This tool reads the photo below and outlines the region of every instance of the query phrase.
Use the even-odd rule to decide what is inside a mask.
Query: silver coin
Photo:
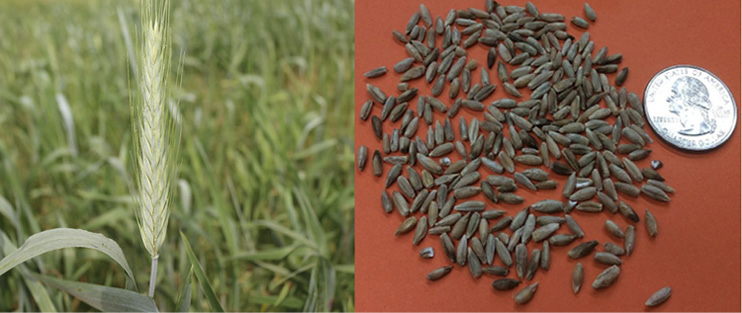
[[[709,150],[717,147],[726,141],[731,135],[736,127],[737,117],[737,110],[735,101],[727,86],[717,77],[703,68],[690,65],[675,65],[662,70],[651,79],[646,88],[644,96],[644,107],[647,119],[653,130],[663,139],[670,144],[682,149],[697,151]]]

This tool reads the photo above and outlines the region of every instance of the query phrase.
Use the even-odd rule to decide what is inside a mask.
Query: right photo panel
[[[413,1],[376,0],[355,2],[355,310],[364,311],[740,311],[740,301],[740,133],[739,129],[740,77],[740,5],[738,1],[714,1],[713,5],[701,5],[696,1],[553,1],[435,0]]]

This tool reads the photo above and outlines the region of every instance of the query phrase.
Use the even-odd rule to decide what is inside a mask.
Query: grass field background
[[[172,310],[189,265],[178,231],[186,233],[225,310],[353,310],[354,281],[353,100],[353,1],[344,0],[291,1],[173,0],[171,20],[174,63],[183,65],[180,73],[173,67],[173,79],[183,77],[171,98],[180,105],[169,112],[177,116],[182,132],[179,176],[167,239],[162,250],[155,299],[160,310]],[[17,247],[33,233],[57,227],[79,228],[103,234],[119,243],[135,273],[139,290],[146,290],[150,261],[139,236],[130,190],[132,149],[130,110],[133,70],[129,50],[138,46],[139,1],[11,0],[0,2],[0,197],[0,231]],[[32,271],[55,277],[124,288],[124,271],[103,254],[85,249],[67,249],[46,254],[24,264]],[[19,269],[0,276],[0,311],[34,311],[39,309]],[[92,308],[61,291],[45,286],[55,308],[60,311],[86,311]],[[211,310],[195,280],[191,310]]]

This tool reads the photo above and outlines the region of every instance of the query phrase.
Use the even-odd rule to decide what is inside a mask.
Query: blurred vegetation
[[[183,79],[173,96],[179,107],[170,111],[178,117],[182,131],[179,181],[168,233],[161,255],[155,299],[160,310],[175,311],[177,296],[191,267],[178,231],[186,234],[224,308],[230,311],[354,310],[353,77],[353,2],[349,0],[218,0],[172,0],[173,63],[182,64],[181,75],[174,67],[171,77]],[[0,6],[0,197],[0,230],[18,247],[33,233],[56,227],[79,228],[103,234],[119,243],[135,273],[139,289],[146,290],[149,275],[149,259],[140,238],[130,197],[131,146],[130,95],[134,73],[125,38],[127,32],[133,48],[137,48],[138,1],[88,0],[1,0]],[[85,249],[67,249],[43,255],[25,264],[32,271],[59,278],[124,288],[125,272],[103,254]],[[0,276],[0,311],[39,311],[32,288],[19,269]],[[85,311],[93,308],[52,287],[44,285],[57,311]],[[194,278],[191,310],[210,310]],[[65,122],[63,104],[67,100],[74,125]]]

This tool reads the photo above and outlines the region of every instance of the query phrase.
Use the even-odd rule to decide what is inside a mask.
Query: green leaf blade
[[[185,235],[181,232],[181,237],[186,248],[187,254],[190,260],[197,278],[201,287],[204,292],[207,299],[212,309],[213,310],[219,312],[225,312],[217,297],[205,273],[192,249],[191,245]]]
[[[92,284],[65,280],[41,275],[34,275],[41,281],[48,285],[64,291],[97,309],[106,312],[159,312],[152,298],[146,296],[129,290]]]
[[[57,228],[35,234],[28,238],[25,243],[16,250],[8,255],[0,261],[0,276],[22,263],[45,253],[65,248],[90,248],[101,252],[107,255],[123,267],[127,275],[127,287],[137,288],[136,286],[133,273],[128,264],[122,250],[116,242],[100,234],[90,232],[78,229],[61,228]]]

